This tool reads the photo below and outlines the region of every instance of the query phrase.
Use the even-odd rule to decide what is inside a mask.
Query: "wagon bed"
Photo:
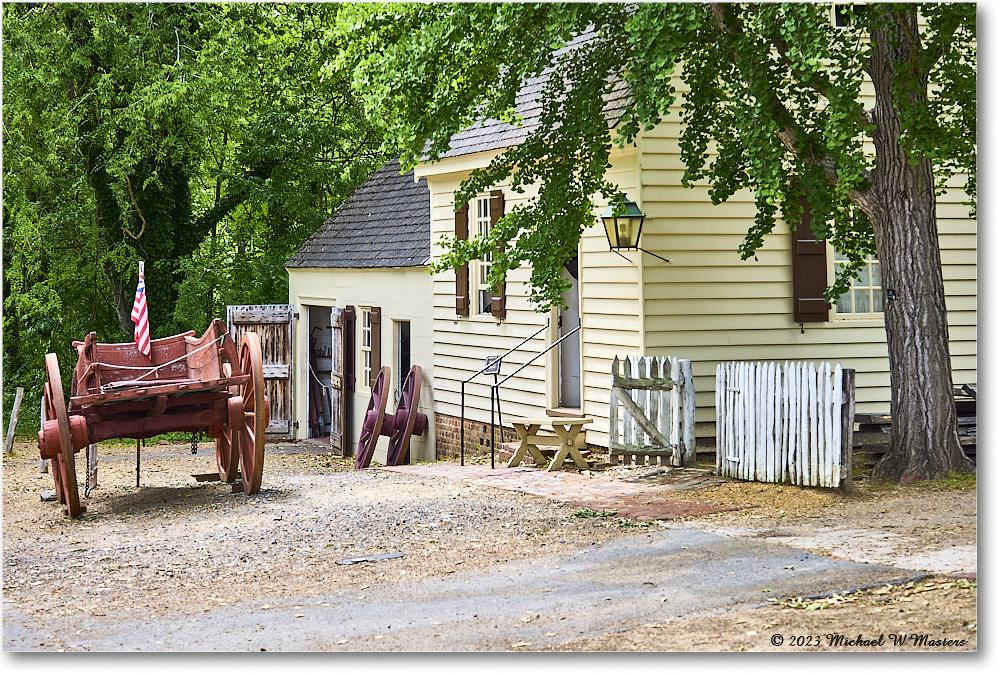
[[[79,356],[72,378],[69,403],[66,407],[56,354],[46,355],[45,420],[39,433],[39,447],[42,458],[51,460],[58,498],[73,518],[85,509],[79,504],[74,454],[86,446],[111,438],[147,438],[167,432],[203,432],[216,439],[216,454],[220,480],[232,483],[237,479],[237,469],[242,468],[242,488],[248,495],[259,491],[263,464],[264,432],[269,420],[269,403],[265,394],[260,344],[255,333],[245,333],[238,349],[222,322],[216,318],[200,338],[191,331],[151,341],[149,358],[139,351],[134,343],[98,343],[94,332],[73,344]]]

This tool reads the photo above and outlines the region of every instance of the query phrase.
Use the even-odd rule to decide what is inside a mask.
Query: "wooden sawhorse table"
[[[585,434],[581,427],[594,421],[589,418],[553,418],[539,419],[516,419],[509,421],[520,438],[520,446],[508,462],[507,467],[518,466],[526,453],[530,453],[538,467],[548,464],[546,471],[552,471],[561,467],[566,460],[571,459],[578,468],[590,468],[588,464],[579,451],[586,448]],[[559,446],[550,461],[538,446]],[[551,427],[555,435],[539,435],[538,433],[543,426]]]

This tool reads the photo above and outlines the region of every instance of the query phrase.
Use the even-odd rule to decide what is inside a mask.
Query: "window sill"
[[[884,315],[879,314],[877,315],[835,315],[830,319],[829,323],[833,325],[870,326],[880,326],[884,325]]]

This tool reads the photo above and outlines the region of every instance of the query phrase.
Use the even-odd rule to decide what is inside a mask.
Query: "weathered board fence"
[[[798,485],[851,488],[851,465],[854,410],[854,370],[842,369],[841,364],[794,362],[777,363],[727,362],[718,365],[716,373],[716,421],[717,471],[721,476],[766,482],[786,482]]]
[[[672,357],[628,356],[621,359],[615,357],[612,366],[612,384],[610,398],[609,433],[610,462],[636,465],[689,466],[695,464],[695,393],[690,360]]]
[[[294,385],[292,377],[293,371],[293,325],[294,317],[292,305],[227,305],[227,327],[238,347],[245,331],[256,331],[261,343],[265,386],[270,405],[270,422],[265,431],[267,438],[290,439],[293,433],[293,397]]]

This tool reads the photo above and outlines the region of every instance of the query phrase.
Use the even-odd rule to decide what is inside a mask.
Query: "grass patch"
[[[953,472],[946,477],[941,479],[925,481],[921,481],[914,484],[923,487],[944,490],[964,490],[976,488],[977,482],[977,476],[973,473],[957,473]]]
[[[571,517],[588,519],[597,518],[603,518],[615,516],[617,514],[617,510],[607,510],[595,511],[589,508],[584,507],[574,512]]]
[[[620,517],[614,525],[620,529],[643,528],[643,529],[653,527],[653,521],[635,521]]]

